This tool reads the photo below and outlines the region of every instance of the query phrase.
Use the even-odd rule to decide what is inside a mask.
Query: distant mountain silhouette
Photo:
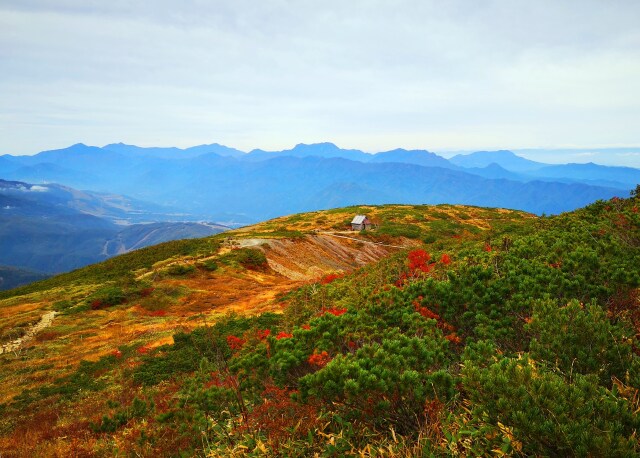
[[[501,150],[499,151],[480,151],[465,155],[459,154],[449,159],[452,164],[467,168],[483,168],[492,164],[496,164],[507,170],[514,172],[528,172],[536,170],[545,166],[546,164],[529,160],[516,155],[512,151]]]
[[[139,200],[177,209],[191,218],[249,223],[284,214],[358,203],[454,203],[505,207],[549,214],[573,209],[597,200],[625,194],[640,180],[640,171],[636,169],[590,165],[553,166],[521,158],[509,151],[482,152],[446,159],[425,150],[394,150],[371,154],[356,150],[342,149],[332,143],[298,144],[293,149],[271,152],[256,150],[246,153],[217,144],[186,148],[141,148],[133,145],[113,144],[100,148],[77,144],[65,149],[43,152],[32,157],[2,156],[0,163],[0,177],[37,182],[61,182],[76,188],[127,195]]]

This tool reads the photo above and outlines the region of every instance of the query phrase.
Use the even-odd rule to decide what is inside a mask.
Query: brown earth
[[[22,343],[30,355],[28,359],[12,358],[13,371],[4,373],[3,385],[7,387],[0,396],[0,402],[7,401],[26,388],[31,388],[71,372],[81,360],[95,361],[104,355],[115,352],[119,346],[133,344],[140,347],[153,347],[173,342],[172,335],[178,331],[187,331],[204,324],[212,324],[219,316],[229,313],[254,315],[268,311],[281,312],[282,306],[277,297],[305,283],[314,281],[331,272],[348,272],[384,257],[398,249],[378,245],[371,242],[340,238],[327,234],[316,234],[293,239],[271,239],[253,238],[243,240],[242,245],[251,246],[264,252],[269,266],[261,272],[225,266],[214,272],[198,271],[192,276],[180,278],[157,278],[153,283],[154,289],[181,290],[180,297],[157,311],[157,304],[153,297],[105,310],[93,310],[72,315],[58,314],[52,326]],[[44,301],[37,303],[24,303],[1,309],[4,315],[9,312],[13,323],[27,320],[32,327],[46,312],[51,302]],[[29,367],[47,367],[33,375],[17,375],[27,371]],[[414,242],[406,241],[407,247]]]

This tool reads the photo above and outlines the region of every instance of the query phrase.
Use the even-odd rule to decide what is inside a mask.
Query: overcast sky
[[[216,142],[242,149],[285,149],[299,143],[331,141],[342,147],[374,151],[403,147],[436,151],[457,150],[579,147],[588,153],[598,146],[640,146],[640,1],[538,0],[392,1],[181,0],[129,1],[115,0],[1,0],[0,5],[0,154],[28,154],[81,142],[99,146],[118,141],[145,146],[187,146]],[[621,157],[601,160],[640,166],[640,147],[637,154],[627,151]]]

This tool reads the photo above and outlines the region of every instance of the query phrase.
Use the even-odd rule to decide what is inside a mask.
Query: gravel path
[[[0,354],[17,350],[25,343],[32,339],[38,332],[50,326],[54,319],[57,312],[51,311],[42,316],[41,320],[30,329],[29,329],[25,335],[20,338],[0,346]]]
[[[395,248],[404,249],[408,247],[404,246],[401,246],[385,244],[380,242],[376,242],[360,239],[361,238],[350,237],[342,235],[337,235],[336,233],[328,232],[320,232],[324,235],[327,235],[340,238],[353,240],[364,243],[381,246]]]

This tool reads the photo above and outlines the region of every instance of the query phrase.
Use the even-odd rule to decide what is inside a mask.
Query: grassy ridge
[[[640,284],[640,200],[636,197],[595,203],[586,208],[549,218],[532,218],[522,213],[470,207],[370,206],[294,215],[233,232],[237,239],[343,229],[354,213],[367,213],[379,227],[375,232],[353,235],[375,241],[410,238],[415,246],[346,275],[332,274],[294,289],[281,297],[282,313],[221,317],[209,325],[175,333],[171,344],[148,347],[140,340],[42,385],[22,392],[2,406],[3,447],[36,454],[73,453],[154,456],[354,456],[383,454],[393,456],[507,455],[512,456],[638,456],[640,447],[636,431],[640,428],[640,379],[638,291]],[[179,255],[171,248],[140,263],[131,259],[126,274],[176,256],[204,257],[211,271],[248,267],[257,276],[266,259],[247,248],[210,256],[220,238],[202,240]],[[175,274],[171,284],[179,284],[181,274]],[[153,292],[141,302],[155,300]],[[38,437],[37,446],[25,439]]]

